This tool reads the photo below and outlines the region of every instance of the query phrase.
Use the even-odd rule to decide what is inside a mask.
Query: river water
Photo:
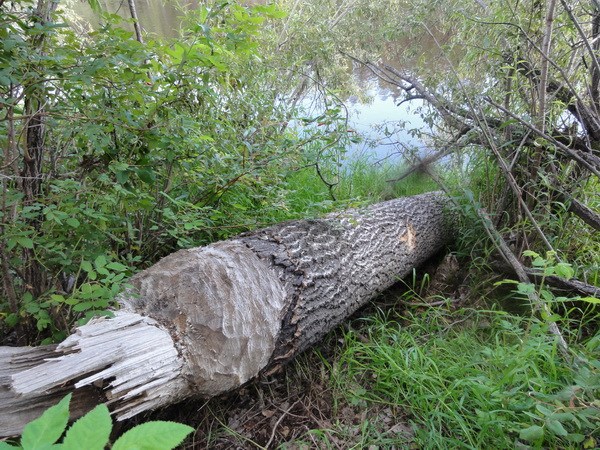
[[[416,110],[421,104],[415,101],[397,106],[400,92],[397,88],[381,81],[365,70],[356,70],[353,74],[357,79],[358,83],[365,91],[370,101],[361,101],[356,97],[343,98],[348,114],[348,127],[364,139],[358,144],[351,144],[347,151],[347,159],[363,158],[375,163],[397,160],[408,152],[424,154],[427,146],[418,138],[413,136],[410,131],[414,129],[428,129]],[[143,30],[164,37],[176,37],[180,23],[181,7],[168,0],[136,0],[136,7],[139,20]],[[97,24],[97,18],[84,0],[66,0],[65,9],[72,11],[81,18],[83,23]],[[127,0],[98,0],[104,10],[119,14],[126,18],[130,18]],[[198,4],[198,0],[189,0],[183,8],[195,8]],[[246,0],[247,4],[264,2],[264,0]]]

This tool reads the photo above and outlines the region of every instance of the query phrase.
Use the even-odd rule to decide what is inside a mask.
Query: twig
[[[526,284],[532,284],[524,267],[510,249],[500,234],[494,226],[488,213],[484,208],[479,208],[477,212],[489,237],[496,246],[504,260],[511,266],[520,281]],[[555,322],[549,322],[548,325],[550,333],[556,336],[558,340],[558,347],[566,360],[570,355],[569,347],[560,330]],[[527,294],[530,301],[537,309],[542,310],[549,316],[551,315],[550,309],[546,303],[542,301],[536,292],[532,292]]]
[[[286,416],[300,401],[300,400],[295,401],[290,407],[286,409],[276,422],[274,426],[273,427],[271,435],[269,441],[266,443],[265,448],[269,448],[273,441],[278,427]]]
[[[485,97],[485,100],[493,106],[499,109],[532,131],[555,145],[569,155],[573,159],[582,165],[595,175],[600,178],[600,171],[583,158],[575,151],[563,144],[553,137],[542,131],[538,128],[524,120],[501,105],[495,102],[489,97]]]
[[[541,65],[540,82],[538,87],[539,103],[539,118],[538,127],[543,131],[545,131],[546,98],[548,79],[548,71],[550,50],[552,39],[552,34],[554,18],[554,13],[556,4],[556,0],[549,0],[547,8],[546,19],[546,27],[544,33],[541,49],[541,53],[545,56],[542,58]]]
[[[410,303],[410,306],[427,306],[431,307],[440,306],[458,303],[464,300],[461,298],[457,298],[455,299],[446,299],[433,302],[428,302]]]
[[[427,166],[452,153],[456,150],[454,146],[462,136],[464,136],[471,128],[469,127],[461,129],[458,135],[454,137],[451,141],[440,150],[434,154],[420,160],[402,173],[401,175],[393,179],[385,180],[390,183],[398,182],[402,180],[414,172],[418,170],[422,170],[424,166]]]
[[[575,26],[583,42],[591,57],[595,72],[600,74],[600,64],[596,55],[596,53],[590,44],[589,40],[582,29],[581,25],[577,19],[574,15],[573,11],[565,0],[561,0],[561,5],[562,3],[564,9]]]
[[[538,270],[528,268],[524,268],[526,274],[537,282],[543,280],[545,284],[554,288],[559,291],[566,292],[581,296],[587,296],[600,298],[600,287],[594,286],[577,279],[567,279],[553,275],[545,275]],[[515,273],[511,266],[503,264],[496,260],[492,265],[492,268],[496,271],[507,274],[514,275]]]
[[[489,145],[499,164],[499,166],[516,198],[526,215],[529,219],[540,237],[548,249],[552,251],[554,250],[541,228],[537,222],[522,196],[522,191],[504,159],[500,153],[492,137],[490,128],[486,122],[483,122],[481,127],[488,141]]]
[[[135,4],[135,0],[128,0],[128,4],[131,16],[133,20],[133,24],[136,36],[137,41],[142,44],[144,43],[141,29],[137,13]]]
[[[576,199],[565,193],[560,192],[559,197],[562,201],[569,202],[568,211],[576,215],[587,224],[596,230],[600,232],[600,215],[594,211],[586,205]]]

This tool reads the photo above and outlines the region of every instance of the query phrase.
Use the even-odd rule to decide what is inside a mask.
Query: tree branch
[[[538,127],[543,131],[545,131],[546,100],[546,96],[548,80],[548,70],[550,50],[552,39],[552,33],[556,0],[549,0],[547,8],[546,19],[546,25],[541,50],[543,56],[541,64],[540,81],[538,88],[539,102],[539,118]]]
[[[586,205],[574,198],[569,195],[564,193],[560,193],[559,196],[560,200],[569,204],[568,207],[568,211],[576,215],[581,219],[587,224],[596,230],[600,231],[600,215],[594,211]]]
[[[506,262],[514,271],[521,283],[532,284],[524,267],[510,249],[500,234],[493,225],[488,213],[483,208],[479,208],[478,214],[488,235],[499,251],[501,255]],[[558,347],[565,358],[569,358],[570,354],[569,347],[556,323],[554,322],[549,322],[548,325],[550,333],[556,336],[558,340]],[[527,294],[531,302],[537,309],[542,310],[549,316],[551,316],[551,312],[548,306],[538,295],[535,291]]]
[[[543,132],[533,125],[524,120],[518,116],[492,100],[490,97],[485,97],[486,101],[519,122],[527,128],[555,145],[560,149],[568,156],[582,165],[595,175],[600,178],[600,166],[596,167],[586,160],[579,152],[572,149],[560,142],[554,137]]]

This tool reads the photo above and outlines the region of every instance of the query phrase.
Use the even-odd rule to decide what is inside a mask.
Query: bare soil
[[[344,349],[344,334],[351,328],[360,339],[368,339],[360,333],[367,318],[375,314],[376,310],[396,309],[400,314],[408,305],[405,300],[415,297],[407,294],[405,284],[399,283],[356,314],[347,322],[332,332],[321,344],[302,355],[276,375],[259,377],[234,392],[208,400],[191,400],[132,420],[114,427],[116,435],[139,423],[151,420],[170,420],[184,423],[196,428],[196,432],[184,444],[183,449],[246,449],[369,448],[369,439],[375,432],[380,442],[382,438],[391,443],[390,448],[414,448],[412,441],[413,431],[408,414],[400,408],[388,406],[373,407],[352,399],[336,383],[336,370],[344,370],[337,362]],[[444,295],[457,305],[463,302],[463,276],[456,261],[450,256],[432,262],[421,272],[433,274],[426,283],[427,289],[422,298],[434,304]]]

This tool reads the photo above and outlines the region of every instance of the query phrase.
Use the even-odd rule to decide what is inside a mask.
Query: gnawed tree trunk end
[[[0,347],[0,436],[15,435],[30,420],[69,391],[75,391],[74,415],[80,415],[100,401],[106,401],[119,420],[194,396],[208,397],[237,388],[261,372],[274,370],[309,347],[371,299],[389,287],[442,248],[452,234],[443,210],[447,200],[441,193],[432,193],[385,202],[364,208],[331,214],[322,219],[287,222],[204,247],[175,252],[131,279],[133,288],[120,297],[121,308],[112,319],[97,319],[80,328],[59,346],[30,349]]]

